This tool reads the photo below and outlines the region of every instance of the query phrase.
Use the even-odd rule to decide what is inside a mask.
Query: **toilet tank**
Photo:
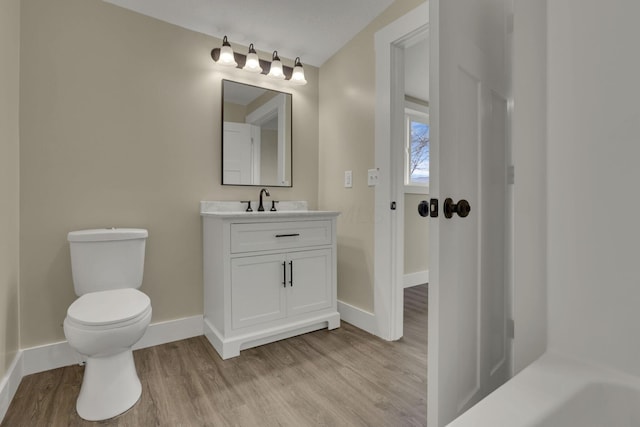
[[[68,233],[68,239],[70,246],[72,273],[75,292],[78,296],[88,293],[106,290],[126,288],[138,288],[142,285],[144,263],[145,247],[148,232],[144,229],[122,228],[109,228],[75,231]]]

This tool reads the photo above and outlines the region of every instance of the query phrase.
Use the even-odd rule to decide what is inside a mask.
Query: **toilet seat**
[[[71,304],[67,311],[67,320],[71,322],[77,327],[95,329],[107,329],[123,327],[136,322],[145,317],[151,309],[150,299],[147,295],[133,288],[127,288],[88,293],[83,295]]]

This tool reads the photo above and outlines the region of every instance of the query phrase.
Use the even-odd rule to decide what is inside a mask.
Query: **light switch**
[[[352,188],[352,171],[350,170],[344,172],[344,187],[347,188]]]
[[[376,186],[378,182],[379,176],[378,169],[369,169],[368,172],[368,176],[367,183],[368,181],[368,186]]]

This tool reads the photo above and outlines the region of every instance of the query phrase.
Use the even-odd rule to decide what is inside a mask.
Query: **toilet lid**
[[[147,295],[135,289],[129,288],[88,293],[82,296],[72,303],[68,309],[67,314],[69,318],[79,323],[87,325],[106,325],[124,322],[138,316],[147,310],[150,306],[150,300]]]

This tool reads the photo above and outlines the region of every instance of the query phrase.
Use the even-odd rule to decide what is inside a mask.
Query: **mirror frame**
[[[220,141],[221,165],[221,170],[220,174],[221,180],[221,185],[232,186],[274,187],[289,188],[293,187],[293,98],[293,94],[281,91],[227,79],[222,79],[221,96],[221,128],[220,133],[221,137]],[[288,142],[289,158],[289,163],[288,170],[284,171],[283,175],[289,174],[288,185],[284,185],[275,183],[245,184],[229,183],[225,183],[224,176],[224,121],[225,86],[225,82],[247,86],[256,88],[261,90],[275,92],[275,93],[290,97],[290,110],[288,127],[290,137]],[[287,168],[286,161],[286,150],[283,168]],[[282,126],[285,130],[287,126],[286,122]],[[283,142],[286,146],[287,141]],[[279,128],[281,126],[279,122]]]

